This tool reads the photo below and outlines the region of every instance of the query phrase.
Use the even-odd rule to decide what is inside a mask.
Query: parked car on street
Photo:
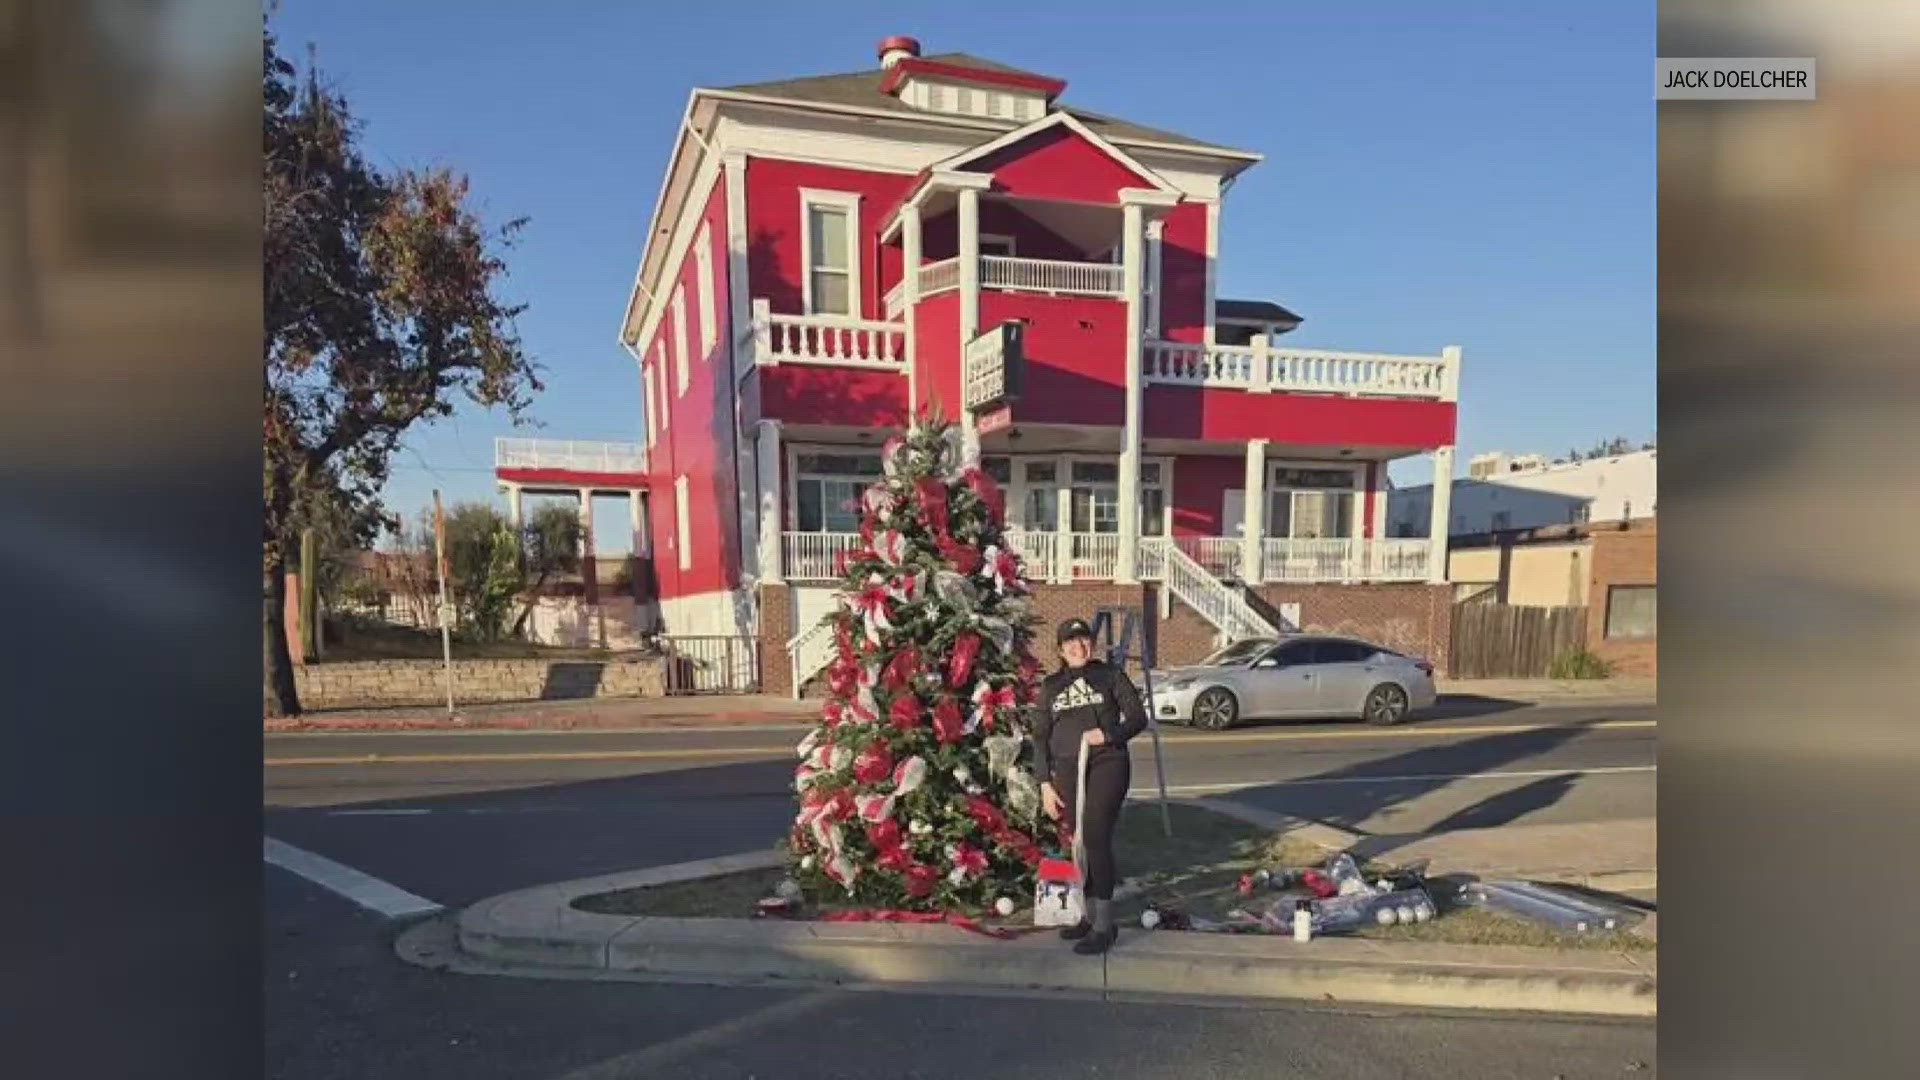
[[[1416,710],[1432,707],[1437,696],[1430,662],[1353,638],[1313,635],[1289,635],[1284,637],[1247,639],[1229,645],[1195,665],[1152,672],[1149,710],[1160,720],[1186,723],[1202,729],[1223,730],[1247,719],[1357,717],[1378,725],[1398,724]]]

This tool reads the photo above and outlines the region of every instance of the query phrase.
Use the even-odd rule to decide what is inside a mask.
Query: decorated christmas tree
[[[934,419],[920,422],[882,447],[883,475],[861,494],[860,544],[844,555],[838,608],[827,617],[835,636],[835,655],[826,671],[830,692],[819,722],[800,744],[795,784],[800,810],[790,836],[794,878],[811,898],[857,906],[933,911],[980,910],[1003,898],[1030,896],[1042,851],[1035,832],[1043,828],[1038,783],[1020,760],[1026,736],[1021,715],[1036,693],[1041,666],[1031,651],[1033,614],[1020,561],[1003,537],[1003,495],[978,466],[961,467],[958,429]]]

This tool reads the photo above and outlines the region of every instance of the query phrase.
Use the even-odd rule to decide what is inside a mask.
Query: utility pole
[[[451,658],[450,626],[453,614],[448,592],[448,566],[445,544],[444,515],[439,491],[435,488],[433,492],[436,559],[439,585],[439,616],[446,676],[447,708],[449,718],[455,714],[454,680]]]

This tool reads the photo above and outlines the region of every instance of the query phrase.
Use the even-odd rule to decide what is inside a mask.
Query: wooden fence
[[[1477,602],[1454,604],[1451,618],[1450,675],[1455,678],[1547,678],[1554,659],[1584,647],[1587,623],[1586,607],[1529,607]]]

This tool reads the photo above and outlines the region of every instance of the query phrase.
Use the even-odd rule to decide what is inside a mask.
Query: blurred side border
[[[261,1058],[259,900],[260,202],[260,7],[220,0],[135,4],[72,0],[0,0],[0,419],[0,585],[9,624],[0,653],[0,708],[8,744],[0,757],[0,873],[9,883],[4,915],[12,937],[0,1013],[8,1016],[8,1071],[16,1075],[258,1077]]]

